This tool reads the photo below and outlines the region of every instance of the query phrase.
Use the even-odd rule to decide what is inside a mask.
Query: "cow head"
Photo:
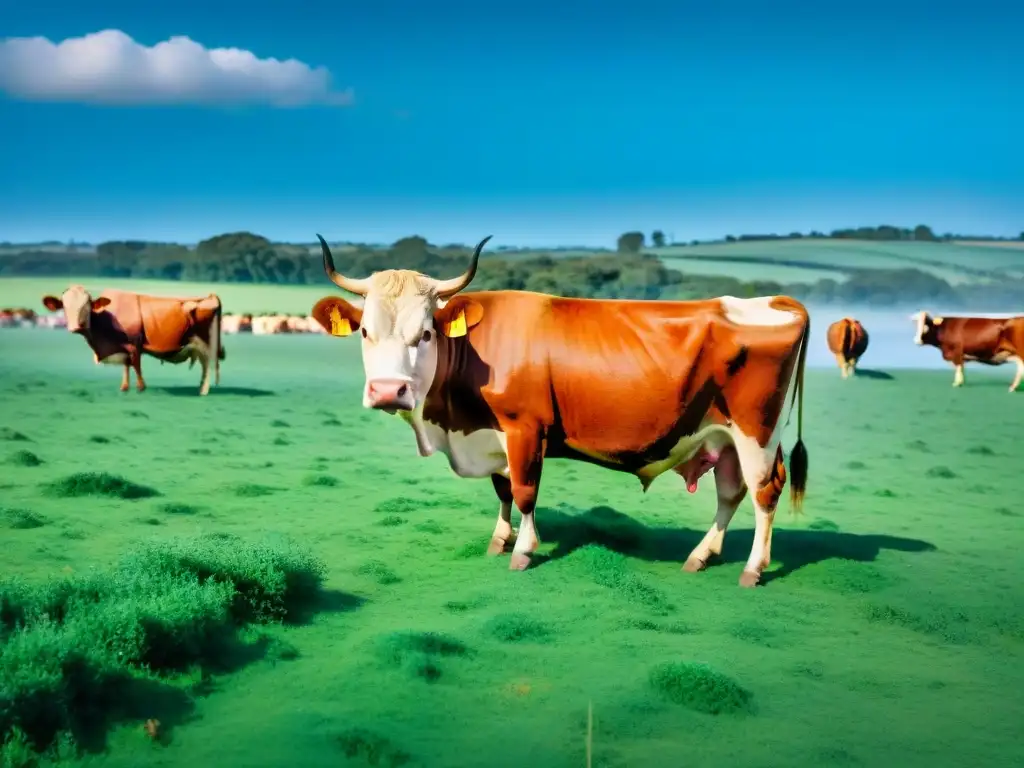
[[[362,279],[349,278],[336,271],[330,249],[320,235],[325,272],[334,283],[345,290],[363,297],[361,309],[338,296],[328,296],[317,302],[310,314],[332,336],[347,336],[356,332],[361,335],[362,356],[366,381],[363,394],[363,407],[419,414],[435,377],[438,357],[438,333],[451,338],[463,336],[484,317],[480,303],[456,295],[468,285],[475,275],[480,254],[490,235],[477,245],[466,273],[454,278],[439,280],[411,270],[382,270]]]
[[[93,299],[87,290],[81,285],[72,285],[62,294],[61,298],[49,295],[43,298],[42,303],[49,311],[57,311],[63,308],[65,314],[68,331],[75,333],[86,331],[90,328],[91,314],[101,310],[109,304],[110,300],[104,297]]]
[[[942,324],[944,318],[937,316],[933,318],[927,312],[923,310],[911,315],[911,319],[916,323],[916,332],[914,343],[918,345],[922,345],[939,346],[939,328]]]

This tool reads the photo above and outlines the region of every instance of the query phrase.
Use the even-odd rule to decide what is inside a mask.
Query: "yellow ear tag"
[[[352,328],[350,323],[346,318],[342,318],[340,311],[335,306],[331,311],[330,315],[331,323],[331,334],[335,336],[346,336],[352,334]]]
[[[452,338],[465,336],[467,332],[467,324],[464,310],[460,309],[454,318],[445,324],[444,329],[445,335]]]
[[[944,317],[938,316],[940,317],[935,317],[933,320],[933,324],[936,326],[942,325]]]

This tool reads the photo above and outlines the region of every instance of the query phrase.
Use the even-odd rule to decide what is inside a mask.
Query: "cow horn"
[[[493,237],[489,235],[478,243],[471,258],[470,264],[466,272],[457,277],[446,280],[435,280],[435,287],[436,293],[439,298],[448,298],[456,294],[467,286],[471,282],[475,275],[480,255],[485,244]]]
[[[336,270],[331,252],[326,242],[322,236],[317,234],[319,240],[322,248],[324,267],[327,276],[338,286],[342,289],[361,296],[365,296],[369,288],[368,279],[356,279],[347,277]]]

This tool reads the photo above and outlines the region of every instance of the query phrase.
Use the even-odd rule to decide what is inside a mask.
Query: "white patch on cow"
[[[453,472],[461,478],[485,478],[497,473],[508,478],[509,472],[506,437],[503,432],[491,429],[481,429],[467,435],[460,432],[447,432],[438,425],[428,421],[422,421],[428,446],[420,446],[422,455],[430,455],[438,451],[445,455]],[[429,453],[423,454],[423,447],[428,449]]]
[[[770,512],[762,507],[757,500],[757,490],[770,474],[778,445],[777,433],[773,433],[767,446],[762,447],[756,439],[745,434],[734,424],[731,430],[739,460],[742,477],[750,492],[750,496],[755,510],[755,527],[752,548],[743,572],[759,575],[770,562],[771,529],[774,511]]]
[[[730,296],[723,296],[719,298],[725,318],[738,325],[755,326],[780,326],[792,323],[799,319],[798,315],[791,311],[778,309],[771,306],[776,297],[741,298]]]
[[[113,365],[127,365],[129,362],[129,356],[127,353],[119,352],[110,355],[102,360],[97,360],[98,364]]]
[[[1014,392],[1021,383],[1024,378],[1024,360],[1019,356],[1015,356],[1008,358],[1008,361],[1015,362],[1017,367],[1015,377],[1009,389],[1010,392]]]
[[[199,359],[202,369],[202,375],[199,393],[201,395],[207,395],[209,390],[210,385],[211,351],[210,346],[197,336],[195,336],[182,348]]]
[[[963,386],[964,382],[964,367],[961,363],[955,366],[953,387],[959,387]]]

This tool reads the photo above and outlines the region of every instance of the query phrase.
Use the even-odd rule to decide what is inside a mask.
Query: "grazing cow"
[[[577,299],[520,291],[490,291],[459,294],[472,280],[485,239],[477,247],[465,274],[442,281],[408,270],[384,270],[358,280],[337,273],[327,242],[320,238],[326,273],[339,288],[364,297],[362,309],[337,296],[325,296],[313,307],[312,316],[334,337],[360,332],[365,379],[363,406],[397,414],[412,427],[420,457],[442,452],[458,477],[490,477],[501,505],[488,553],[499,554],[514,537],[510,569],[526,569],[539,543],[534,518],[544,458],[571,458],[637,476],[644,492],[660,474],[672,470],[683,476],[691,493],[704,473],[713,468],[718,499],[714,525],[687,558],[684,569],[695,573],[721,551],[726,528],[750,487],[756,516],[753,546],[739,582],[754,587],[769,562],[774,513],[787,477],[780,443],[787,395],[792,390],[789,407],[798,402],[798,438],[790,459],[792,505],[799,512],[805,490],[808,460],[802,437],[802,395],[809,317],[801,303],[784,296],[744,299],[732,297],[680,302]],[[510,526],[513,502],[523,518],[517,535]]]
[[[953,364],[955,368],[953,386],[958,388],[964,384],[964,362],[971,361],[992,366],[1000,365],[1011,361],[1016,363],[1016,374],[1008,391],[1014,392],[1024,378],[1024,316],[1005,318],[931,316],[924,310],[910,316],[916,324],[915,344],[937,347],[941,352],[943,359]]]
[[[834,354],[841,371],[842,379],[854,374],[858,360],[865,352],[868,346],[868,335],[860,322],[850,317],[846,317],[833,323],[828,327],[826,336],[829,350]]]
[[[124,365],[121,391],[127,391],[130,383],[130,367],[135,369],[138,392],[145,390],[141,367],[141,355],[147,354],[162,361],[177,364],[188,360],[191,368],[197,360],[202,364],[202,377],[199,394],[204,396],[209,392],[211,362],[215,372],[216,383],[220,384],[220,361],[226,358],[221,339],[221,301],[215,294],[187,299],[152,296],[117,290],[105,290],[95,300],[82,285],[71,285],[60,298],[49,296],[43,298],[43,305],[51,311],[64,310],[68,330],[84,337],[93,351],[96,364]]]

